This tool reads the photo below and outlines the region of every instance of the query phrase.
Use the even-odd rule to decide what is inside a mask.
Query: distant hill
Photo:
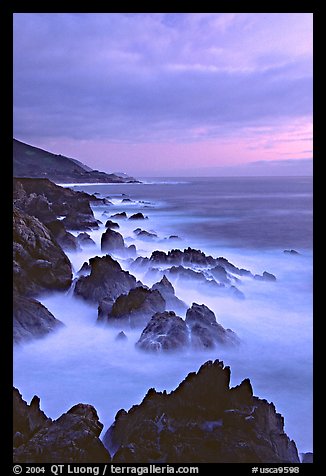
[[[33,146],[26,144],[13,138],[13,173],[14,177],[47,178],[54,182],[61,183],[121,183],[138,182],[133,177],[129,177],[124,174],[119,175],[102,172],[94,170],[77,160],[60,155],[54,154]]]

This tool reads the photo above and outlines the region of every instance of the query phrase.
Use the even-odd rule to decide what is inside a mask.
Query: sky
[[[29,144],[80,160],[91,167],[108,172],[123,172],[137,176],[244,175],[312,175],[312,85],[313,13],[135,13],[131,14],[105,13],[94,14],[82,13],[15,13],[14,21],[14,137]]]

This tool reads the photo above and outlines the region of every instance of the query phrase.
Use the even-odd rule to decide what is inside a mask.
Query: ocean
[[[149,388],[173,390],[190,371],[196,371],[205,360],[218,358],[231,367],[231,385],[237,385],[245,378],[250,378],[255,395],[273,402],[285,419],[285,431],[295,441],[300,452],[313,451],[312,434],[312,259],[313,253],[312,238],[312,177],[305,177],[186,178],[145,178],[141,184],[69,184],[75,190],[82,190],[110,199],[111,205],[93,206],[95,216],[104,223],[112,214],[123,211],[129,214],[141,212],[149,218],[141,222],[119,221],[126,244],[136,244],[138,256],[150,256],[153,250],[185,249],[189,246],[216,257],[223,256],[237,266],[261,275],[265,270],[277,276],[276,283],[242,278],[237,286],[245,296],[245,300],[237,300],[229,296],[221,296],[180,281],[174,283],[176,294],[190,306],[194,302],[205,304],[214,311],[218,322],[237,333],[242,343],[235,349],[220,348],[208,351],[187,351],[180,354],[150,355],[136,350],[134,344],[140,335],[138,331],[129,331],[127,342],[115,341],[116,331],[96,325],[97,307],[74,297],[72,291],[39,296],[40,301],[66,325],[64,329],[45,338],[14,347],[14,383],[28,402],[36,393],[41,399],[41,407],[50,418],[56,418],[77,402],[89,403],[95,406],[106,429],[111,425],[118,410],[140,403]],[[76,273],[83,263],[93,256],[101,256],[100,239],[105,228],[102,224],[99,229],[89,232],[97,245],[75,252],[67,252]],[[157,234],[157,238],[145,240],[138,238],[133,231],[137,226]],[[148,273],[132,270],[133,274],[145,284],[152,285],[155,281]],[[132,269],[131,261],[119,257],[123,269]],[[291,249],[297,250],[298,254],[283,253]]]

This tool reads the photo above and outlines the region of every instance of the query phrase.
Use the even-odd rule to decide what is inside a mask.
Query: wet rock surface
[[[173,351],[185,348],[189,343],[189,338],[187,326],[182,318],[178,316],[172,311],[164,311],[166,312],[157,313],[152,317],[145,328],[136,344],[136,347],[143,350],[156,352],[167,351]]]
[[[128,294],[120,295],[116,300],[105,317],[103,310],[99,315],[99,320],[108,324],[112,324],[122,326],[134,328],[135,327],[143,327],[156,312],[164,311],[166,306],[165,301],[159,291],[155,290],[150,290],[140,286],[134,289],[131,289]]]
[[[113,304],[117,297],[124,293],[128,293],[132,288],[136,287],[136,278],[122,269],[119,263],[110,256],[107,255],[102,257],[94,257],[89,260],[90,272],[89,276],[81,276],[76,283],[74,292],[76,296],[80,296],[86,300],[97,303],[104,299]]]

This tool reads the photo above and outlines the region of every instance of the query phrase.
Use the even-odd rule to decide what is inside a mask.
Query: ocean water
[[[95,216],[104,223],[114,213],[126,211],[128,215],[141,211],[149,218],[144,221],[120,221],[120,230],[127,244],[136,244],[138,256],[150,256],[153,250],[183,249],[190,246],[216,257],[223,256],[237,266],[259,274],[268,271],[276,276],[277,282],[266,282],[243,278],[236,286],[245,294],[245,300],[236,300],[231,297],[214,295],[180,281],[175,283],[176,294],[190,306],[194,302],[206,304],[215,312],[218,322],[236,332],[242,341],[237,349],[220,348],[204,352],[189,351],[170,355],[150,355],[136,350],[134,344],[139,337],[140,331],[127,332],[128,341],[122,343],[114,340],[118,331],[96,325],[97,307],[74,297],[72,291],[44,295],[39,298],[57,318],[65,322],[66,328],[41,339],[14,348],[14,383],[28,401],[36,394],[40,396],[42,409],[52,418],[56,418],[78,402],[91,403],[96,407],[106,430],[113,421],[116,413],[121,407],[127,409],[141,401],[149,388],[173,390],[190,371],[196,371],[205,360],[218,358],[231,367],[231,385],[237,385],[244,378],[250,377],[255,395],[273,402],[285,419],[285,430],[296,442],[300,452],[312,451],[312,179],[308,177],[215,178],[145,179],[146,183],[134,184],[71,185],[73,189],[85,191],[109,198],[111,205],[93,206]],[[102,224],[99,229],[89,233],[97,244],[79,251],[67,253],[76,273],[84,261],[95,255],[101,256],[100,239],[104,229]],[[155,233],[159,236],[153,240],[140,240],[132,231],[138,227]],[[144,271],[131,272],[145,284],[152,285],[155,280]],[[131,261],[117,257],[124,269],[130,269]],[[299,255],[284,254],[284,249],[295,249]],[[177,235],[179,239],[168,239],[172,235]],[[123,202],[128,197],[132,202]]]

